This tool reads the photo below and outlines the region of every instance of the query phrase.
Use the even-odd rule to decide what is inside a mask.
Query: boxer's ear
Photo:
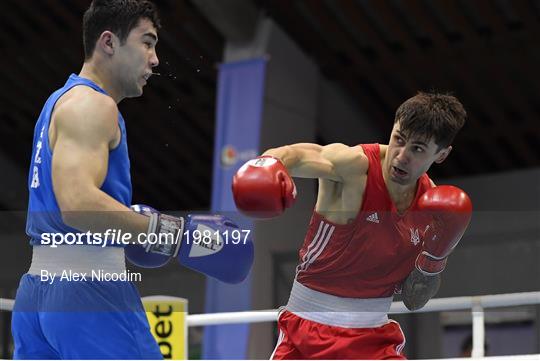
[[[435,163],[439,164],[443,162],[448,156],[452,150],[452,146],[448,146],[448,147],[442,149],[438,152],[438,156],[436,160],[435,159]]]
[[[96,47],[98,47],[101,51],[110,56],[114,55],[115,49],[118,45],[118,38],[112,32],[107,30],[102,33],[101,34],[97,41]]]

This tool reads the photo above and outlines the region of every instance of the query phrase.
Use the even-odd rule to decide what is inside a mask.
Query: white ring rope
[[[11,299],[8,299],[0,298],[0,311],[12,311],[15,301]]]
[[[540,304],[540,292],[525,292],[521,293],[516,293],[480,296],[471,296],[431,299],[424,308],[416,311],[411,311],[407,310],[403,303],[399,301],[393,302],[389,314],[412,313],[418,313],[442,311],[472,309],[474,305],[483,308],[504,307],[528,305]],[[277,320],[278,309],[272,310],[248,311],[187,315],[188,326],[199,326],[223,324],[244,323],[264,322]],[[7,311],[12,311],[15,300],[0,298],[0,310]]]
[[[403,303],[399,301],[392,303],[389,314],[433,312],[470,309],[473,317],[473,342],[472,357],[478,359],[484,357],[484,341],[485,337],[484,312],[485,308],[520,306],[540,304],[540,292],[516,293],[479,296],[440,298],[430,300],[423,309],[415,311],[408,311]],[[186,315],[187,327],[226,324],[250,323],[276,321],[278,316],[278,309],[267,310],[202,314]],[[503,357],[489,357],[485,359],[502,361],[517,360],[540,360],[540,355],[515,355]],[[14,300],[0,298],[0,311],[12,311],[14,306]],[[155,295],[143,299],[156,299]],[[457,361],[462,359],[453,359]]]
[[[472,296],[431,299],[424,308],[416,311],[409,311],[401,301],[393,302],[389,314],[413,313],[418,313],[442,311],[472,309],[475,304],[482,308],[505,307],[516,306],[540,304],[540,292],[526,292],[519,293],[477,296]],[[188,326],[199,326],[223,324],[264,322],[277,320],[278,310],[273,310],[250,311],[187,315]]]
[[[471,309],[476,305],[486,308],[505,307],[529,305],[540,304],[540,292],[529,292],[502,294],[477,296],[470,296],[443,298],[438,298],[430,300],[425,307],[415,312],[428,312],[445,311]],[[390,313],[411,313],[402,302],[393,302]]]

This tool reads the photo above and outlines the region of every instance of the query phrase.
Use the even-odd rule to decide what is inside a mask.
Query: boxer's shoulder
[[[53,116],[64,115],[64,113],[72,117],[83,118],[90,116],[95,117],[114,117],[111,119],[115,120],[118,113],[118,108],[116,102],[108,95],[98,92],[88,86],[80,85],[74,87],[66,92],[57,102],[54,109]]]
[[[112,98],[104,94],[98,92],[86,86],[77,86],[67,92],[57,101],[51,119],[51,125],[49,131],[51,142],[51,146],[54,146],[57,137],[59,133],[65,134],[71,138],[81,138],[96,137],[102,139],[107,139],[114,143],[114,139],[118,137],[118,109],[117,105]]]
[[[369,165],[369,161],[361,146],[349,146],[339,143],[335,143],[324,147],[323,154],[325,158],[331,161],[337,172],[346,182],[351,176],[354,180],[358,176],[366,175]]]
[[[320,180],[319,187],[316,210],[328,220],[338,224],[345,224],[355,217],[361,206],[369,165],[369,161],[361,146],[351,146],[339,145],[334,148],[334,152],[330,158],[343,182],[334,182],[330,180]]]

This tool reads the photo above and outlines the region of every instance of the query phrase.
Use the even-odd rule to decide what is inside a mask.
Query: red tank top
[[[413,269],[416,256],[420,251],[422,243],[421,238],[429,221],[426,217],[416,211],[417,201],[426,190],[432,187],[428,175],[424,173],[417,182],[417,193],[409,209],[404,214],[399,215],[388,193],[382,174],[379,144],[361,145],[369,161],[369,166],[361,209],[354,221],[343,226],[328,221],[314,210],[303,245],[299,252],[300,262],[296,269],[296,280],[307,287],[324,293],[347,298],[378,298],[391,296]]]

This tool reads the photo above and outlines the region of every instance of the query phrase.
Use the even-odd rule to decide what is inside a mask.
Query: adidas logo
[[[372,214],[367,217],[366,220],[374,223],[380,223],[377,213],[376,212]]]

